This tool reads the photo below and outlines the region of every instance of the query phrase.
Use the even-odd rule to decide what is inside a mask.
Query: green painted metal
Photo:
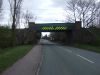
[[[41,31],[62,31],[71,30],[75,28],[75,23],[43,23],[45,24],[41,23],[43,24],[36,24],[32,27],[34,30]]]

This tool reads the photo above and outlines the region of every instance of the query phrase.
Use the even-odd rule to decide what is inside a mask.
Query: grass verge
[[[80,48],[91,51],[95,52],[100,53],[100,47],[98,46],[94,46],[81,44],[75,44],[74,46],[78,48]]]
[[[25,55],[27,52],[28,54],[28,50],[29,52],[32,47],[32,45],[24,45],[22,46],[16,46],[18,47],[4,49],[3,51],[0,51],[1,52],[0,55],[0,73],[5,70],[5,69],[9,67],[13,64],[19,59]]]

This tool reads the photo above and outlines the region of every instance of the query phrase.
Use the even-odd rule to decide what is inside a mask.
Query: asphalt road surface
[[[45,40],[42,40],[40,41],[43,46],[43,58],[39,73],[39,75],[100,75],[100,54],[84,50],[76,48],[70,47],[61,46],[55,43],[53,43],[49,41]]]

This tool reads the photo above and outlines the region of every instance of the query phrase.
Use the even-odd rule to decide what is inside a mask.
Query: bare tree
[[[15,46],[16,44],[16,28],[19,17],[20,12],[19,14],[19,12],[21,7],[22,1],[23,0],[9,0],[10,8],[11,15],[12,19],[12,45]]]
[[[79,14],[80,20],[81,21],[82,21],[84,28],[85,26],[85,19],[88,18],[87,15],[90,11],[93,0],[79,0],[77,4],[77,9]]]
[[[100,29],[100,8],[97,13],[97,24]]]
[[[16,24],[17,26],[20,25],[20,21],[21,15],[21,5],[23,4],[19,4],[17,11],[16,18]]]
[[[2,0],[0,0],[0,13],[2,9],[2,2],[3,4]]]
[[[74,21],[76,21],[76,7],[78,0],[69,0],[71,1],[67,2],[67,8],[71,11],[72,11],[74,17]]]
[[[32,13],[27,10],[23,15],[23,16],[25,20],[25,28],[29,27],[28,26],[28,22],[29,24],[30,20],[34,20],[35,22],[36,18]]]
[[[90,23],[91,24],[93,25],[96,18],[96,12],[100,9],[100,5],[98,2],[97,4],[95,0],[70,0],[68,4],[67,2],[69,11],[72,11],[73,15],[73,16],[75,19],[75,21],[78,20],[82,21],[83,25],[83,27],[88,27]],[[71,16],[72,16],[72,15],[71,14]]]
[[[91,9],[89,13],[90,13],[90,17],[86,19],[86,22],[87,26],[93,26],[95,22],[97,19],[98,16],[99,18],[100,6],[100,2],[96,3],[97,2],[94,2],[91,7]]]
[[[4,1],[0,0],[0,19],[2,15],[1,13],[2,11],[2,6],[3,2]]]

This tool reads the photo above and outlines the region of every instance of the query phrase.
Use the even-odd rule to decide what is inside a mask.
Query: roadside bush
[[[25,29],[16,29],[16,41],[15,39],[16,43],[14,44],[18,45],[31,44],[36,44],[37,43],[41,36],[41,34],[36,32],[32,30],[27,29],[29,30]],[[12,45],[12,34],[10,33],[12,33],[10,28],[9,27],[5,27],[3,26],[1,27],[0,28],[0,46],[1,50],[3,48],[11,47]]]
[[[7,27],[0,27],[0,48],[5,48],[11,46],[11,30]]]
[[[94,42],[89,44],[95,46],[100,46],[100,40],[98,39]]]

